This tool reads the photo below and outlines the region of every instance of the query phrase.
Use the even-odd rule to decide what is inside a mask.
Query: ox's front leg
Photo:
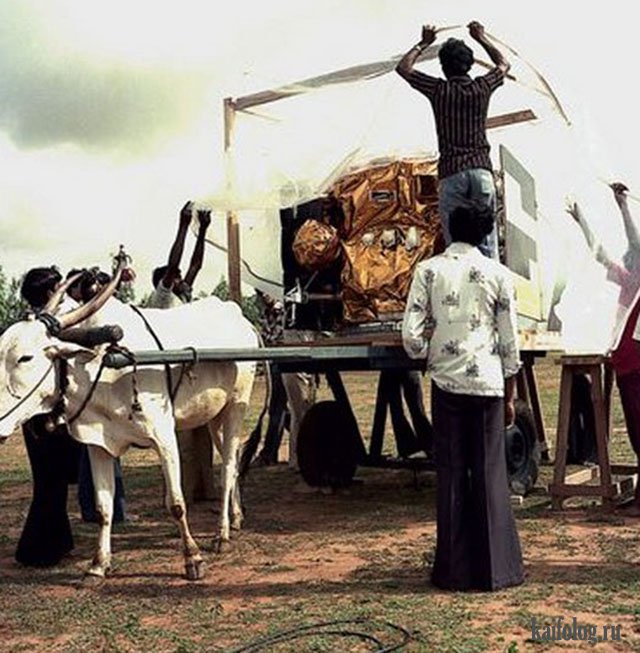
[[[197,580],[204,577],[204,564],[199,548],[192,536],[188,525],[186,507],[181,487],[181,475],[177,439],[173,431],[168,431],[170,435],[158,439],[158,450],[164,475],[166,491],[165,502],[167,509],[179,527],[182,543],[186,578],[190,580]]]
[[[108,452],[100,447],[88,445],[88,451],[94,487],[96,512],[99,526],[98,543],[91,565],[86,573],[87,576],[103,578],[109,571],[111,563],[111,531],[115,490],[114,459]]]
[[[246,405],[231,403],[225,410],[223,421],[222,488],[219,538],[217,542],[220,551],[230,539],[230,528],[240,530],[243,520],[243,515],[238,485],[238,470],[241,436]]]

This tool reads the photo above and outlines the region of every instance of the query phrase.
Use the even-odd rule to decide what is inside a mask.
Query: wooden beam
[[[308,78],[273,89],[265,90],[234,99],[235,110],[239,111],[277,101],[284,98],[302,94],[328,86],[370,79],[386,74],[394,70],[396,65],[403,55],[399,54],[387,59],[365,64],[356,65],[311,78]],[[425,49],[418,58],[418,62],[435,59],[438,52],[439,46],[433,45]]]
[[[241,279],[240,262],[241,258],[240,243],[240,233],[237,215],[234,211],[227,211],[227,257],[228,281],[230,298],[237,303],[241,304]],[[234,101],[230,98],[226,98],[223,103],[224,115],[224,142],[225,154],[230,155],[231,150],[236,108]]]
[[[549,491],[554,498],[563,499],[579,496],[582,497],[600,497],[604,499],[610,499],[616,496],[619,489],[618,484],[600,485],[584,485],[550,484]]]
[[[537,119],[537,117],[533,111],[529,109],[513,112],[489,117],[486,122],[486,128],[491,129],[529,121]]]

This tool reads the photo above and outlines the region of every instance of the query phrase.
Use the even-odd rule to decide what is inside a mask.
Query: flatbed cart
[[[432,458],[399,458],[382,455],[382,431],[373,432],[367,449],[341,376],[342,371],[424,370],[424,362],[410,359],[403,350],[398,334],[388,335],[357,342],[352,338],[330,338],[297,344],[250,349],[186,349],[125,353],[113,350],[106,354],[104,362],[107,367],[120,368],[132,365],[189,364],[206,361],[269,361],[282,372],[305,372],[324,375],[335,399],[316,403],[306,414],[298,435],[298,457],[302,476],[313,485],[345,486],[350,483],[358,466],[433,471],[435,467]],[[523,366],[518,379],[518,395],[515,424],[505,431],[505,446],[509,478],[512,492],[524,495],[536,482],[540,460],[548,452],[533,366],[536,359],[545,353],[538,350],[522,350],[521,355]]]

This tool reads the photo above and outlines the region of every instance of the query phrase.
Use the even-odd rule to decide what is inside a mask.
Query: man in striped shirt
[[[462,40],[450,38],[439,48],[439,58],[446,80],[430,76],[415,69],[414,65],[425,48],[435,42],[437,29],[429,24],[423,27],[421,40],[404,55],[395,70],[414,88],[429,99],[434,113],[440,156],[438,169],[439,179],[439,208],[446,244],[451,242],[448,224],[450,214],[457,206],[486,206],[495,211],[495,190],[489,144],[486,135],[486,122],[489,102],[493,91],[502,84],[510,66],[498,49],[490,43],[481,24],[474,20],[468,25],[469,33],[485,50],[495,67],[483,76],[471,78],[468,73],[474,61],[473,52]],[[498,257],[495,229],[479,247],[486,256]]]

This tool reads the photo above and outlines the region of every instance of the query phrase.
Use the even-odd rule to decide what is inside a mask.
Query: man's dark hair
[[[96,268],[89,269],[83,275],[80,281],[80,294],[83,302],[86,302],[93,298],[99,291],[103,287],[111,281],[111,276],[108,274]]]
[[[69,271],[65,276],[65,280],[67,280],[73,276],[74,276],[85,271],[87,269],[83,268],[81,269],[79,268],[74,268],[70,270]]]
[[[60,272],[53,266],[49,267],[42,267],[30,269],[23,278],[20,291],[22,297],[32,308],[37,309],[43,308],[46,304],[51,294],[62,279]]]
[[[472,49],[462,40],[453,38],[449,38],[440,48],[438,54],[442,69],[446,77],[459,76],[466,75],[473,64],[474,58]]]
[[[452,242],[463,242],[477,247],[492,231],[494,224],[494,215],[492,210],[487,207],[465,206],[459,206],[453,210],[449,217],[449,229],[451,236]]]
[[[164,265],[154,269],[152,273],[152,281],[154,288],[157,288],[160,282],[165,275],[169,265]]]
[[[65,278],[67,280],[79,274],[80,274],[77,280],[70,285],[67,289],[67,294],[72,297],[76,291],[80,292],[81,285],[83,278],[89,273],[85,268],[81,269],[73,268],[67,274]]]

